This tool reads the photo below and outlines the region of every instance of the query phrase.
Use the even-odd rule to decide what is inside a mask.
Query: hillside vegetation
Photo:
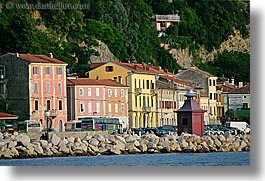
[[[202,47],[209,51],[220,46],[233,32],[235,29],[239,30],[243,37],[249,37],[249,31],[248,27],[250,19],[249,2],[240,0],[230,1],[224,1],[202,0],[198,1],[190,0],[176,0],[171,3],[166,0],[85,0],[63,1],[70,3],[90,3],[90,9],[51,9],[47,10],[21,9],[9,9],[5,8],[6,0],[0,0],[2,6],[0,14],[0,55],[9,52],[46,54],[52,52],[56,58],[66,61],[72,69],[82,76],[87,69],[87,65],[90,63],[89,56],[98,54],[91,47],[98,44],[96,40],[100,40],[107,44],[111,52],[121,61],[126,62],[135,58],[139,62],[152,63],[163,67],[175,72],[180,68],[176,61],[160,44],[167,41],[171,46],[180,49],[188,47],[193,57],[195,65],[218,76],[235,76],[238,81],[249,81],[249,68],[250,58],[249,53],[239,52],[222,52],[211,63],[202,63],[197,51]],[[180,26],[175,26],[168,29],[165,37],[159,38],[154,26],[154,14],[172,14],[178,12],[181,18]],[[24,0],[20,3],[38,3],[38,0]],[[51,0],[43,0],[42,3],[49,3]],[[236,66],[228,67],[228,62]],[[52,1],[55,3],[60,1]]]

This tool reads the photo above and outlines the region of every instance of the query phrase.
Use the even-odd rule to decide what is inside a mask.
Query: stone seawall
[[[196,135],[187,134],[175,135],[167,135],[160,137],[153,134],[147,134],[140,136],[127,134],[115,135],[91,133],[87,132],[85,137],[81,138],[72,136],[66,137],[64,134],[61,138],[56,134],[50,135],[50,139],[48,141],[44,140],[31,140],[28,135],[15,133],[13,135],[4,139],[2,135],[0,135],[0,159],[23,158],[46,157],[75,156],[113,155],[126,154],[162,153],[179,152],[227,152],[250,151],[250,135],[232,135],[228,133],[224,135],[209,135],[201,137]]]

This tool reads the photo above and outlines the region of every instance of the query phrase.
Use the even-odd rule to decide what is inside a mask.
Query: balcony
[[[142,88],[135,88],[135,94],[140,95],[138,94],[142,94]]]
[[[180,16],[177,14],[174,14],[170,15],[156,15],[156,21],[167,21],[176,22],[180,22]]]
[[[150,92],[152,95],[157,95],[157,89],[151,89]]]
[[[53,110],[55,109],[49,111],[50,113],[50,117],[54,118],[53,119],[58,115],[57,110]]]
[[[143,108],[142,106],[142,111],[145,112],[150,113],[151,111],[151,107],[144,106]]]

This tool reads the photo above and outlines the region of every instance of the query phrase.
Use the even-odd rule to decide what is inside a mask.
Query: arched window
[[[59,122],[59,132],[63,132],[63,123],[61,119]]]

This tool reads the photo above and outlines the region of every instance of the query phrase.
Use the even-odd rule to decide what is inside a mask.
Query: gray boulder
[[[53,144],[51,145],[56,145],[54,146],[58,145],[61,140],[56,134],[52,134],[48,142],[51,143]]]
[[[18,135],[17,138],[17,143],[21,144],[26,147],[27,146],[30,144],[30,138],[26,135]]]

